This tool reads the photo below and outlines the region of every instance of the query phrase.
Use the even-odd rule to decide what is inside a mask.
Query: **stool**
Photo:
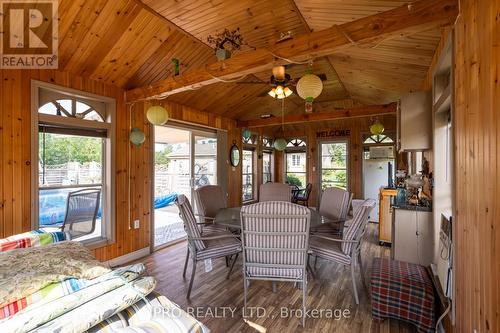
[[[405,321],[414,324],[417,328],[419,332],[434,332],[435,326],[435,304],[434,287],[432,282],[425,267],[420,265],[387,259],[379,258],[375,258],[372,265],[371,282],[372,317],[376,320],[382,320],[385,318],[392,318]]]

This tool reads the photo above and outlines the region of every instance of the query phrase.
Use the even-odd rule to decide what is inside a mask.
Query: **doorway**
[[[173,126],[155,126],[154,131],[155,148],[154,153],[154,228],[153,247],[157,249],[185,239],[186,235],[175,201],[178,195],[182,194],[186,196],[196,211],[193,199],[195,189],[205,185],[217,185],[217,136],[215,132],[207,132]]]

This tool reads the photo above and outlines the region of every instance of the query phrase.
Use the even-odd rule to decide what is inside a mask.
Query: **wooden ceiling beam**
[[[380,105],[366,106],[348,109],[337,109],[333,111],[325,112],[305,113],[285,116],[283,121],[281,117],[276,117],[264,119],[257,119],[245,121],[238,121],[237,123],[238,127],[243,128],[243,127],[248,128],[272,126],[284,124],[289,124],[332,120],[348,118],[378,116],[390,114],[396,114],[397,106],[397,102],[384,105]]]
[[[421,0],[388,11],[373,15],[320,31],[302,35],[286,41],[276,44],[269,49],[259,49],[235,55],[229,59],[208,65],[203,69],[194,70],[178,76],[159,81],[150,85],[126,91],[126,100],[130,102],[147,99],[159,98],[208,85],[225,80],[233,80],[243,76],[268,70],[278,63],[285,63],[284,60],[276,61],[276,57],[297,61],[302,61],[328,55],[354,44],[368,42],[401,34],[408,30],[414,31],[419,28],[428,29],[430,25],[448,25],[453,23],[458,13],[458,7],[457,0]]]

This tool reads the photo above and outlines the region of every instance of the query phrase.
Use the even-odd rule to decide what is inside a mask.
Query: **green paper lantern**
[[[376,120],[370,127],[370,132],[374,135],[379,135],[383,133],[385,129],[382,123],[378,120]]]
[[[283,151],[286,147],[287,145],[287,141],[283,138],[279,138],[275,140],[273,145],[275,149],[279,151]]]
[[[244,129],[242,132],[242,137],[246,140],[250,139],[251,135],[252,137],[252,132],[248,129]]]
[[[165,124],[168,120],[169,118],[169,114],[167,110],[163,107],[159,105],[155,106],[153,106],[148,109],[146,113],[146,116],[149,122],[154,125],[161,125]]]
[[[132,128],[132,129],[129,136],[130,141],[135,145],[138,146],[143,145],[141,144],[145,142],[145,135],[140,129],[136,128]]]

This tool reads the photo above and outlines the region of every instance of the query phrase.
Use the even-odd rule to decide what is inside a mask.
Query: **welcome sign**
[[[319,131],[316,133],[316,137],[319,138],[341,137],[350,136],[350,130],[346,129],[335,129],[333,130]]]

